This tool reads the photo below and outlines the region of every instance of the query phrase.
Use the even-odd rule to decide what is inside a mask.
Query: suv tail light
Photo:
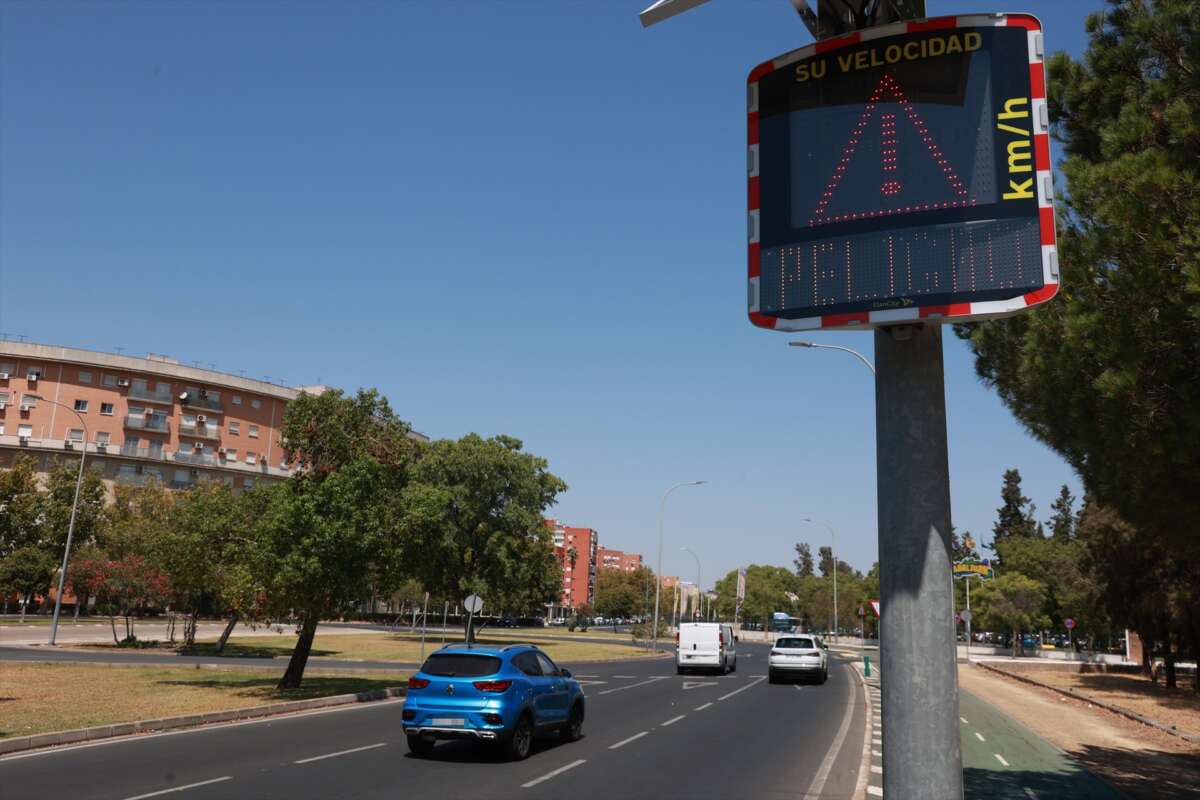
[[[677,632],[675,638],[676,645],[678,646],[680,642],[680,637],[679,632]]]
[[[415,677],[410,677],[408,681],[408,689],[422,689],[427,687],[430,682],[429,680]]]
[[[497,693],[501,693],[507,690],[511,686],[512,680],[495,680],[491,681],[477,681],[472,684],[481,692]]]
[[[719,632],[719,645],[720,647],[724,647],[725,643],[724,636],[723,632]]]

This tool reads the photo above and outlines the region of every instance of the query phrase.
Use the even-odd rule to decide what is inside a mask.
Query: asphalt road
[[[193,800],[221,798],[358,798],[435,797],[482,798],[671,798],[804,798],[851,798],[863,753],[864,691],[844,660],[832,657],[829,681],[823,685],[769,685],[766,679],[766,646],[741,644],[737,672],[728,676],[676,676],[671,659],[568,665],[584,685],[589,704],[583,740],[569,745],[547,740],[525,762],[507,763],[466,742],[441,742],[431,759],[409,756],[400,726],[398,701],[161,735],[149,735],[0,759],[0,783],[6,796],[62,796],[125,800],[163,796]]]

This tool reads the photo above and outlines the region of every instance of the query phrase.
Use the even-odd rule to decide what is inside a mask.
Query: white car
[[[678,674],[684,674],[687,669],[716,669],[722,674],[736,670],[736,648],[737,638],[729,624],[721,623],[682,623],[676,637],[677,646],[676,659]]]
[[[827,655],[818,638],[811,635],[782,635],[775,642],[769,655],[768,666],[769,683],[775,683],[781,679],[794,679],[798,677],[813,679],[820,683],[824,683],[828,676]]]

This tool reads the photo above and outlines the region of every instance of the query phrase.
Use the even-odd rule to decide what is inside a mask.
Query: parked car
[[[827,656],[819,638],[808,635],[793,636],[787,635],[778,638],[774,643],[768,659],[768,679],[770,683],[777,683],[781,678],[792,679],[799,677],[813,679],[822,684],[828,679]]]
[[[722,674],[736,670],[737,654],[736,650],[737,638],[729,624],[721,623],[682,623],[676,635],[676,656],[677,674],[683,674],[690,669],[716,669]]]
[[[534,735],[554,734],[571,743],[581,738],[586,703],[581,687],[568,670],[559,667],[533,644],[516,644],[498,648],[454,644],[435,651],[408,681],[408,691],[402,711],[402,722],[409,749],[414,755],[427,756],[433,753],[438,739],[469,739],[497,746],[508,759],[521,760],[528,756]]]

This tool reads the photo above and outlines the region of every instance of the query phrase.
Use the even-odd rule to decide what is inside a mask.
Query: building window
[[[80,383],[91,384],[92,382],[92,373],[88,371],[78,371],[78,379]]]
[[[110,442],[110,433],[108,432],[101,431],[95,433],[95,444],[108,445]]]
[[[255,398],[251,400],[251,407],[257,409],[261,408],[261,400]]]
[[[100,407],[100,415],[112,416],[114,413],[114,403],[102,403]]]
[[[245,463],[248,465],[256,465],[257,461],[257,454],[254,452],[246,452]]]
[[[26,394],[22,396],[22,405],[32,407],[36,407],[37,403],[37,400],[35,395]]]
[[[254,484],[253,478],[247,477],[243,479],[243,488],[248,490],[253,488]]]
[[[17,366],[11,362],[0,362],[0,373],[6,376],[10,376],[14,374]]]
[[[181,414],[181,424],[186,427],[193,428],[196,424],[196,416],[193,414]]]
[[[9,392],[0,392],[0,405],[6,405],[10,402],[11,398]]]
[[[114,374],[104,374],[102,378],[102,382],[105,387],[112,388],[116,388],[118,384],[118,376]]]
[[[237,462],[237,450],[230,448],[226,448],[225,453],[225,459],[230,462]]]
[[[27,370],[26,375],[28,381],[39,381],[43,374],[43,367],[39,366],[30,366]]]
[[[86,413],[88,410],[89,401],[81,399],[76,399],[74,402],[74,411]]]
[[[4,425],[1,421],[0,424],[0,436],[4,435],[5,433]]]
[[[31,424],[19,424],[18,429],[18,436],[24,438],[30,438],[33,432]]]
[[[248,425],[248,435],[252,438],[259,438],[259,426],[255,425]]]
[[[233,405],[242,405],[242,400],[241,396],[233,395],[231,399]]]
[[[229,434],[234,435],[240,435],[240,422],[234,421],[228,421],[228,430]]]
[[[67,435],[67,440],[74,442],[84,442],[84,433],[82,429],[69,429]]]

